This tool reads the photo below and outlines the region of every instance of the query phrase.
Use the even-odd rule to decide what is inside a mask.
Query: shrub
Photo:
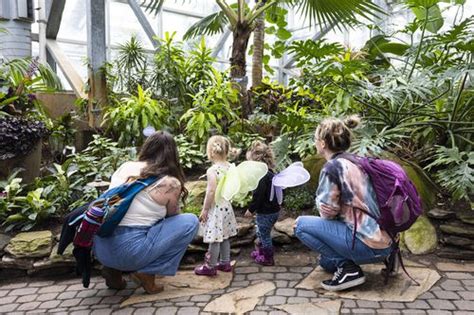
[[[297,213],[302,210],[314,207],[314,193],[306,186],[300,186],[298,187],[285,189],[284,194],[284,199],[283,206],[286,210]]]
[[[7,159],[28,154],[40,140],[43,137],[49,133],[44,123],[39,121],[23,118],[10,116],[0,117],[0,143],[2,144],[0,148],[0,160]]]

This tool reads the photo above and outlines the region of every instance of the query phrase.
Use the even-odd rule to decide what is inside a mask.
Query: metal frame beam
[[[102,109],[107,103],[107,88],[104,67],[107,61],[106,28],[105,18],[106,14],[106,0],[87,0],[87,41],[88,47],[87,51],[89,66],[89,104],[88,108],[89,118],[89,125],[92,127],[100,127]]]
[[[148,20],[142,9],[136,0],[128,0],[128,2],[139,22],[146,34],[149,39],[154,47],[157,48],[159,47],[159,40],[158,42],[156,38],[156,34],[153,29]]]
[[[56,39],[60,28],[66,0],[46,0],[46,7],[47,11],[46,12],[47,21],[46,30],[46,38],[51,39]]]
[[[230,35],[232,32],[229,25],[227,25],[224,32],[218,40],[216,44],[216,46],[211,55],[213,58],[217,57],[220,51],[221,51]]]

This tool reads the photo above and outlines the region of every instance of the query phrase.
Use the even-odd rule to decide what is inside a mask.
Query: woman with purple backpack
[[[297,220],[295,227],[295,235],[309,248],[320,253],[320,266],[327,271],[335,274],[332,279],[325,280],[321,284],[326,290],[337,291],[355,287],[365,282],[365,276],[359,265],[384,261],[392,266],[394,242],[389,234],[380,228],[377,218],[381,216],[374,187],[368,175],[357,165],[344,156],[351,144],[351,129],[356,127],[360,123],[360,119],[356,115],[343,120],[332,118],[324,119],[315,131],[315,144],[318,154],[322,155],[327,161],[321,172],[315,200],[320,216],[300,216]],[[364,211],[354,211],[360,208]]]

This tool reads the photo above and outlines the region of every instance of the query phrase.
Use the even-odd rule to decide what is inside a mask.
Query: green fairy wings
[[[265,163],[253,161],[245,161],[236,166],[235,164],[231,164],[225,175],[219,180],[215,196],[215,201],[216,203],[223,200],[229,201],[236,200],[242,200],[251,191],[257,188],[260,179],[264,177],[268,170],[267,166]]]

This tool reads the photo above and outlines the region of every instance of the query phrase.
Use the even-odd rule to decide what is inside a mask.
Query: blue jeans
[[[277,213],[267,214],[256,214],[256,223],[257,229],[256,233],[262,247],[265,248],[272,248],[272,244],[271,231],[278,218],[279,214],[277,211]]]
[[[345,262],[352,261],[357,265],[374,263],[383,261],[391,252],[393,246],[383,249],[372,249],[356,237],[355,242],[354,249],[352,249],[353,232],[343,221],[325,219],[315,216],[302,216],[297,219],[295,231],[296,237],[304,244],[311,249],[320,253],[320,264],[327,272],[335,272],[338,267],[342,267]]]
[[[102,238],[95,235],[94,242],[94,256],[105,266],[124,271],[133,271],[150,274],[157,274],[167,276],[175,275],[179,266],[181,260],[189,244],[197,233],[199,224],[197,217],[192,214],[179,214],[162,220],[152,226],[118,226],[110,237]]]

